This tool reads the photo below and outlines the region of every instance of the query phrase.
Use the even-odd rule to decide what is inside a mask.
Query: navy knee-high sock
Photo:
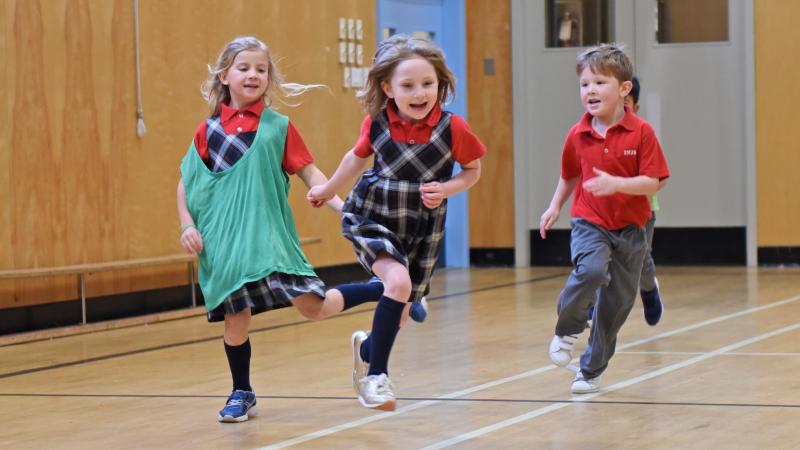
[[[374,314],[372,329],[369,339],[369,361],[370,365],[368,375],[377,375],[383,373],[388,374],[388,360],[395,339],[400,327],[400,322],[403,310],[405,305],[388,297],[382,296],[379,301]]]
[[[360,354],[361,358],[364,362],[369,363],[370,361],[370,356],[369,351],[371,343],[371,339],[369,338],[372,336],[368,336],[362,343],[360,349]]]
[[[225,350],[229,365],[233,381],[233,390],[239,390],[252,391],[249,375],[250,370],[251,348],[249,339],[242,344],[237,346],[231,346],[225,343]]]
[[[376,302],[382,297],[384,288],[383,283],[377,282],[370,282],[372,283],[356,284],[345,284],[336,286],[335,289],[339,290],[342,294],[344,299],[344,306],[343,310],[346,310],[366,302]]]

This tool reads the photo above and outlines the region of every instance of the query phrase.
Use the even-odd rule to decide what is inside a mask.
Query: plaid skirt
[[[224,321],[225,315],[237,313],[249,308],[254,315],[270,310],[291,306],[294,298],[307,293],[313,293],[321,298],[325,298],[325,285],[318,277],[294,275],[276,272],[259,280],[246,283],[239,289],[230,295],[214,310],[207,312],[207,321],[212,322]]]
[[[439,254],[443,237],[447,205],[446,200],[439,207],[432,209],[423,206],[419,192],[419,183],[392,180],[366,174],[357,184],[348,197],[342,211],[342,235],[351,241],[356,257],[364,269],[372,274],[372,266],[381,253],[390,256],[408,269],[412,285],[409,301],[418,301],[429,293],[429,285]]]

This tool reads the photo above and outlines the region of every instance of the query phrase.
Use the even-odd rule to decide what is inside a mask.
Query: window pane
[[[680,43],[728,41],[728,0],[657,0],[657,22],[656,39],[658,43]]]
[[[609,42],[613,33],[611,23],[613,0],[547,0],[545,4],[547,22],[546,27],[546,47],[580,47],[596,45],[602,42]]]

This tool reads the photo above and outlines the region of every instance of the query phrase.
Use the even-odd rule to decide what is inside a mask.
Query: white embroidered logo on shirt
[[[637,154],[637,150],[635,149],[626,149],[623,151],[623,155],[626,156],[636,156]]]

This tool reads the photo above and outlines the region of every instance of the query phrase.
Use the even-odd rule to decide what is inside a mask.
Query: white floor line
[[[704,352],[690,352],[668,351],[622,351],[615,354],[640,355],[697,355],[704,354]],[[729,352],[724,356],[765,356],[769,357],[782,356],[800,356],[800,353],[794,352]]]
[[[279,449],[306,442],[376,421],[394,417],[398,415],[438,404],[442,400],[426,400],[399,408],[395,412],[387,413],[376,413],[366,417],[295,437],[256,449],[257,450],[268,450]],[[720,322],[767,309],[782,306],[800,300],[800,294],[779,301],[747,309],[697,323],[618,346],[618,351],[633,347]],[[451,399],[483,390],[510,382],[526,378],[558,368],[552,364],[515,375],[499,379],[469,388],[440,396],[436,399]]]
[[[715,357],[725,353],[784,333],[800,329],[800,322],[761,335],[740,341],[683,361],[679,362],[633,378],[616,383],[596,393],[574,396],[570,400],[577,402],[591,399],[604,394],[625,388]],[[527,413],[484,427],[454,437],[423,448],[420,450],[436,450],[446,448],[459,443],[482,436],[533,418],[570,406],[575,403],[557,403],[533,410]]]

